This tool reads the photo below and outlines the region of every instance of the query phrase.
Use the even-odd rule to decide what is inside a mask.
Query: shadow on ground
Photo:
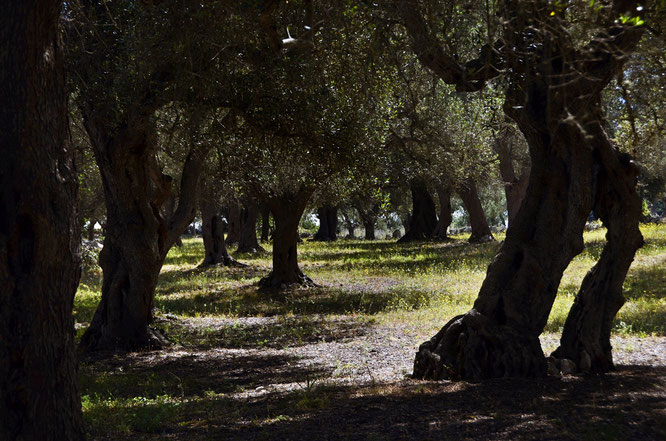
[[[600,377],[528,380],[506,379],[473,384],[463,383],[410,381],[362,387],[346,387],[327,384],[325,379],[310,383],[304,382],[294,390],[249,396],[210,393],[182,400],[176,408],[172,403],[133,408],[135,412],[148,412],[155,417],[169,415],[150,430],[133,425],[131,418],[124,439],[217,440],[449,440],[573,440],[625,440],[629,439],[662,440],[666,434],[665,369],[623,365],[618,372]],[[230,367],[214,377],[204,374],[202,382],[225,383],[225,377],[237,371]],[[307,373],[295,371],[288,379],[302,380]],[[103,433],[96,432],[97,439],[114,436],[114,429]],[[274,374],[268,369],[260,381],[271,382]],[[198,391],[207,390],[205,384],[193,389],[188,385],[186,390]],[[285,379],[278,373],[275,380]],[[118,409],[124,413],[129,407]]]

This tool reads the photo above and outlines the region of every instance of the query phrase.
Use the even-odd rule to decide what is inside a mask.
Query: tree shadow
[[[286,391],[275,391],[253,396],[206,395],[184,402],[171,413],[164,412],[167,405],[157,403],[146,407],[151,414],[162,418],[157,430],[132,427],[126,439],[156,439],[167,434],[169,439],[282,440],[460,440],[533,440],[537,439],[560,440],[623,440],[627,439],[660,440],[666,435],[666,418],[663,413],[666,403],[664,378],[666,369],[640,366],[621,366],[618,372],[602,376],[531,379],[499,379],[479,383],[406,381],[396,383],[361,386],[339,386],[322,381],[301,383],[297,388]],[[128,412],[128,408],[120,408],[120,412]],[[133,412],[145,410],[141,406]]]

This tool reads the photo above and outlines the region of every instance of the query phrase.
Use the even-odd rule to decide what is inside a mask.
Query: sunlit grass
[[[299,259],[302,270],[319,284],[318,288],[288,290],[274,295],[261,292],[255,287],[258,280],[269,272],[271,264],[271,244],[262,244],[268,252],[255,255],[236,255],[238,259],[249,266],[240,268],[211,267],[199,268],[203,253],[201,239],[185,239],[182,247],[175,247],[170,251],[160,276],[155,304],[160,311],[184,317],[206,317],[269,316],[291,314],[351,314],[375,316],[381,322],[400,321],[424,330],[437,327],[454,315],[463,313],[471,307],[485,276],[487,265],[498,250],[500,242],[472,245],[465,242],[463,237],[457,237],[446,243],[427,242],[410,244],[398,244],[392,240],[365,241],[341,240],[333,243],[307,242],[299,243]],[[624,286],[627,302],[618,315],[615,330],[621,333],[666,335],[666,225],[645,225],[641,227],[646,243],[638,252]],[[583,278],[601,253],[605,239],[605,229],[585,232],[586,250],[572,261],[564,275],[546,328],[546,332],[559,332]],[[80,286],[75,303],[76,322],[89,322],[99,299],[100,284],[89,278]]]

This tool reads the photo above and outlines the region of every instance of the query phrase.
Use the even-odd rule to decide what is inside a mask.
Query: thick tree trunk
[[[379,204],[373,203],[370,206],[366,201],[365,203],[361,200],[356,200],[354,205],[358,213],[364,228],[364,240],[376,240],[375,227],[380,209]]]
[[[81,347],[85,350],[112,349],[134,349],[162,346],[166,341],[158,332],[150,328],[157,279],[167,253],[192,221],[196,211],[199,177],[209,146],[193,146],[187,156],[182,173],[178,206],[169,220],[163,219],[160,213],[163,205],[171,195],[171,178],[161,172],[155,157],[157,149],[155,128],[152,121],[153,107],[139,108],[133,119],[119,127],[108,127],[89,106],[82,109],[85,125],[91,140],[104,186],[107,217],[104,246],[100,256],[100,265],[103,271],[102,298],[91,323],[81,340]]]
[[[370,219],[366,218],[365,217],[363,221],[364,233],[364,239],[367,240],[374,240],[376,239],[375,228],[375,220],[371,218]]]
[[[409,227],[405,234],[398,242],[405,242],[421,240],[426,240],[430,238],[437,225],[437,220],[435,204],[430,195],[425,180],[418,178],[412,180],[410,184],[412,196],[412,204],[413,208]]]
[[[355,239],[355,224],[353,220],[349,215],[347,210],[342,210],[342,214],[348,233],[346,238],[349,239]]]
[[[261,211],[262,221],[261,238],[261,242],[266,242],[269,240],[270,230],[270,209],[267,207],[262,207]]]
[[[233,245],[237,245],[240,239],[241,223],[241,208],[239,203],[234,200],[230,200],[228,208],[228,223],[226,243],[229,246]]]
[[[258,206],[253,202],[246,202],[241,210],[240,221],[240,234],[237,252],[244,253],[257,253],[266,251],[258,244],[256,232],[256,225],[259,212]]]
[[[88,130],[102,176],[107,210],[106,234],[103,248],[100,254],[100,265],[103,271],[102,298],[90,326],[82,337],[81,345],[85,350],[108,349],[135,349],[151,346],[160,346],[165,342],[162,336],[148,327],[151,322],[155,287],[165,253],[167,226],[160,214],[160,208],[170,195],[171,179],[159,172],[154,155],[156,151],[155,134],[149,118],[152,111],[139,117],[114,136],[108,129],[101,129],[94,115],[84,113],[84,122]]]
[[[514,169],[509,140],[509,134],[505,133],[495,141],[495,150],[498,154],[499,162],[500,174],[504,183],[505,193],[506,198],[509,224],[513,221],[520,207],[525,196],[529,179],[529,168],[524,168],[520,177],[517,177]]]
[[[293,195],[289,194],[269,199],[267,203],[271,210],[275,221],[275,232],[273,240],[273,267],[271,273],[259,282],[260,286],[273,289],[282,289],[292,284],[307,285],[315,285],[300,269],[297,258],[297,244],[299,240],[298,226],[311,192],[303,189]]]
[[[226,266],[236,265],[238,263],[229,255],[224,238],[224,225],[222,219],[217,210],[217,206],[215,200],[212,196],[203,196],[200,201],[200,211],[202,219],[202,232],[204,247],[204,259],[201,266],[215,265],[220,264]]]
[[[468,242],[472,243],[476,243],[492,241],[495,240],[488,224],[487,219],[479,198],[476,184],[473,179],[469,178],[459,186],[458,193],[469,216],[472,232]]]
[[[176,197],[173,193],[169,198],[166,203],[166,216],[169,222],[175,218],[176,208]],[[183,245],[182,239],[179,235],[176,239],[174,244],[178,247],[182,247]]]
[[[313,240],[320,241],[333,241],[337,240],[338,214],[338,208],[327,205],[321,206],[318,211],[318,216],[320,223],[317,233],[314,235]]]
[[[546,366],[538,337],[544,328],[563,273],[572,258],[583,250],[582,232],[588,214],[592,208],[593,160],[591,150],[585,147],[585,135],[575,130],[563,130],[559,133],[562,143],[548,143],[549,137],[543,132],[530,132],[526,130],[530,144],[533,168],[526,198],[498,254],[490,265],[485,279],[473,309],[465,315],[454,318],[431,340],[421,345],[415,361],[414,376],[420,378],[461,378],[473,380],[507,376],[545,376]],[[531,127],[546,126],[532,123]]]
[[[72,305],[80,274],[80,226],[76,213],[77,181],[67,121],[67,101],[63,64],[62,43],[57,26],[61,3],[57,1],[5,2],[0,19],[0,137],[0,298],[0,440],[81,440],[85,438],[77,380]]]
[[[606,372],[614,369],[610,336],[613,319],[625,301],[622,292],[622,285],[637,249],[643,245],[643,239],[638,226],[641,213],[641,199],[636,191],[636,178],[639,172],[628,156],[613,152],[609,143],[601,157],[603,168],[598,179],[596,201],[594,211],[601,219],[608,230],[606,237],[607,242],[597,263],[587,274],[566,320],[561,339],[561,345],[552,355],[559,359],[566,358],[574,361],[580,371]]]
[[[583,228],[594,203],[593,190],[601,169],[612,181],[617,170],[609,165],[609,144],[602,127],[601,92],[622,66],[626,57],[636,46],[643,31],[642,27],[611,21],[583,48],[575,47],[559,16],[542,2],[505,1],[502,13],[505,27],[501,46],[483,51],[480,58],[463,66],[444,53],[430,33],[417,2],[402,0],[399,9],[420,60],[447,82],[455,84],[459,90],[479,90],[488,79],[498,75],[500,65],[508,76],[504,112],[516,122],[528,141],[532,167],[526,195],[502,246],[490,266],[473,309],[466,314],[453,319],[431,340],[422,344],[415,359],[414,376],[421,378],[462,378],[474,380],[505,376],[543,376],[546,372],[546,364],[538,338],[547,321],[563,272],[570,262],[583,248]],[[610,9],[615,16],[636,8],[637,2],[611,2]],[[622,224],[634,235],[635,221],[629,216]],[[622,204],[613,196],[606,205]],[[610,312],[616,306],[602,308]],[[575,322],[580,314],[573,313]]]
[[[440,205],[440,213],[438,222],[432,234],[432,237],[438,240],[448,240],[448,228],[452,221],[451,194],[451,188],[440,185],[437,188],[437,193]]]

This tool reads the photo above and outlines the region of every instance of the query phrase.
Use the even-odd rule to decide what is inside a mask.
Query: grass
[[[203,254],[201,239],[185,239],[183,247],[171,249],[159,279],[155,304],[160,317],[174,317],[157,322],[178,345],[173,361],[168,353],[140,356],[122,354],[102,360],[84,360],[79,373],[84,414],[90,435],[103,438],[154,439],[187,429],[200,432],[198,439],[209,439],[202,433],[226,433],[225,437],[243,439],[236,426],[251,431],[288,425],[297,426],[314,413],[329,412],[342,393],[325,382],[332,372],[319,366],[301,366],[300,361],[277,353],[280,349],[300,347],[322,341],[349,341],[378,325],[400,324],[417,342],[437,331],[447,319],[469,310],[483,281],[488,264],[501,245],[497,243],[470,245],[458,236],[452,242],[404,244],[383,240],[370,242],[343,240],[333,243],[306,242],[298,246],[301,269],[319,284],[318,288],[292,289],[276,295],[258,291],[255,283],[271,269],[270,244],[263,244],[266,254],[235,256],[249,266],[240,268],[198,268]],[[666,336],[666,225],[648,225],[641,227],[647,244],[638,252],[624,285],[626,301],[614,324],[614,336]],[[583,277],[599,257],[604,241],[603,229],[585,233],[586,250],[574,259],[564,274],[545,332],[559,333]],[[100,297],[101,272],[86,271],[75,299],[74,314],[79,334],[91,320]],[[371,396],[386,396],[390,403],[394,393],[381,384],[377,387],[360,392],[344,391],[342,400],[352,407]],[[599,430],[613,440],[620,425],[605,419]],[[266,394],[261,390],[275,384],[295,385],[280,395]],[[422,393],[413,391],[406,395],[420,403]],[[216,353],[220,341],[224,341],[225,354]],[[552,426],[557,429],[558,414],[553,411]],[[494,417],[496,421],[512,420],[510,416]],[[256,351],[249,354],[233,352],[241,350]],[[200,359],[202,351],[207,351],[207,358]],[[179,322],[186,319],[189,329]]]

